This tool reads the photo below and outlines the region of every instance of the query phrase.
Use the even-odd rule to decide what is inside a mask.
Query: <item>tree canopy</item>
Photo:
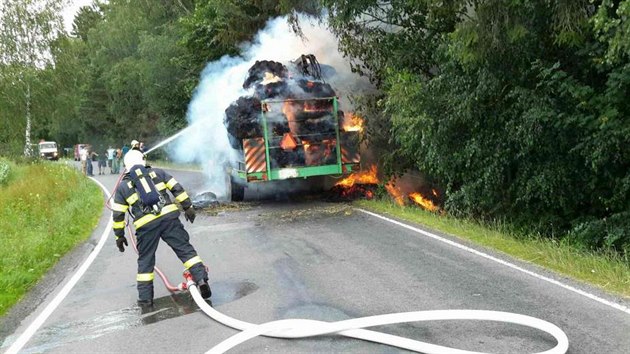
[[[589,248],[612,248],[628,255],[630,244],[630,87],[630,0],[276,0],[213,0],[99,1],[78,11],[69,34],[61,30],[59,17],[61,0],[12,0],[2,3],[0,39],[0,154],[21,155],[30,121],[33,138],[54,139],[64,146],[87,142],[98,145],[121,144],[135,137],[150,143],[184,127],[186,110],[204,65],[225,55],[238,55],[244,42],[251,41],[269,19],[284,15],[299,34],[298,12],[317,16],[336,34],[339,46],[357,73],[367,76],[379,90],[356,100],[367,122],[367,140],[390,174],[402,173],[410,169],[422,171],[434,185],[444,191],[442,200],[448,213],[482,219],[502,221],[518,229],[580,243]]]
[[[357,70],[368,73],[381,89],[381,118],[388,126],[397,163],[424,171],[446,190],[445,205],[450,212],[480,218],[508,220],[513,225],[554,237],[567,236],[593,248],[612,247],[627,253],[630,246],[630,154],[627,147],[630,142],[630,112],[627,98],[630,78],[627,36],[630,1],[501,0],[469,1],[348,1],[323,1],[330,9],[330,23],[339,37],[342,48],[356,63]],[[384,122],[371,122],[381,127]]]

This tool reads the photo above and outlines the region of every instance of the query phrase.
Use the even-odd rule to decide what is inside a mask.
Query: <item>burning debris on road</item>
[[[365,199],[369,200],[374,198],[381,182],[380,182],[376,165],[372,165],[369,169],[360,172],[354,173],[338,182],[329,192],[328,200],[333,202],[340,201],[351,201],[359,199]],[[434,189],[430,189],[430,193],[424,190],[404,193],[396,184],[394,180],[382,185],[395,203],[401,206],[409,204],[417,206],[429,211],[435,212],[440,210],[436,202],[439,198],[438,192]]]
[[[375,196],[379,181],[377,174],[377,170],[376,165],[372,165],[369,169],[354,173],[347,177],[336,183],[334,187],[330,190],[329,201],[350,201],[360,199],[371,199]]]

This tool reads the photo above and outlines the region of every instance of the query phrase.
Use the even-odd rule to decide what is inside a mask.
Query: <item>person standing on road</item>
[[[113,173],[116,174],[120,173],[120,168],[122,164],[122,152],[121,148],[118,148],[115,150],[113,164],[114,168],[113,169]]]
[[[107,160],[108,166],[110,169],[110,174],[114,174],[115,168],[113,164],[114,159],[116,150],[110,145],[106,151],[107,155]]]
[[[182,186],[170,175],[163,170],[146,166],[145,157],[143,153],[136,149],[132,149],[124,156],[125,174],[116,190],[112,207],[114,224],[113,229],[116,239],[116,244],[120,252],[124,252],[125,246],[129,246],[125,236],[125,214],[129,212],[135,228],[138,248],[137,275],[138,304],[142,307],[153,306],[154,289],[153,285],[154,275],[155,255],[160,239],[164,240],[173,250],[193,277],[203,298],[209,298],[211,294],[207,271],[201,259],[189,241],[189,236],[179,218],[179,211],[177,205],[173,203],[167,191],[180,203],[184,210],[185,219],[192,223],[196,215],[189,196]]]
[[[122,155],[123,159],[126,154],[130,149],[125,143],[122,148]]]
[[[80,154],[81,170],[84,175],[87,175],[88,150],[86,145],[85,147],[80,150]]]
[[[87,165],[87,175],[90,176],[94,176],[93,171],[93,160],[95,160],[96,156],[98,156],[93,150],[93,149],[92,145],[87,145],[86,148],[88,152]]]
[[[99,175],[105,174],[105,168],[107,164],[107,151],[105,150],[106,151],[101,151],[101,154],[98,154],[98,165]]]

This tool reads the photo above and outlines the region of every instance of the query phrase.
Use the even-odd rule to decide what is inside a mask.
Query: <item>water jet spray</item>
[[[201,122],[194,122],[188,126],[182,129],[178,132],[171,136],[163,140],[155,145],[145,152],[145,154],[148,154],[157,149],[171,142],[181,136],[185,133],[190,130],[194,127]]]

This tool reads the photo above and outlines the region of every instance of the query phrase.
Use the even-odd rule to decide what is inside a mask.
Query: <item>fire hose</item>
[[[540,330],[554,337],[557,342],[555,347],[536,354],[564,354],[568,349],[568,338],[564,332],[554,324],[534,317],[506,312],[482,310],[443,310],[419,311],[396,313],[364,317],[334,322],[329,322],[305,319],[288,319],[272,321],[258,325],[239,320],[228,316],[214,309],[203,299],[189,272],[184,272],[185,281],[177,286],[172,285],[162,271],[155,267],[154,269],[170,292],[188,290],[198,307],[207,315],[214,320],[222,324],[241,331],[216,345],[207,352],[211,354],[223,353],[248,340],[261,335],[274,338],[293,339],[335,334],[357,339],[378,343],[422,353],[433,354],[485,354],[481,352],[467,351],[433,344],[389,334],[365,329],[371,327],[392,324],[446,320],[470,320],[499,322],[516,324]],[[134,250],[138,252],[135,238],[128,224],[127,226]],[[123,177],[122,173],[116,184],[114,192]],[[106,205],[110,210],[108,198]]]
[[[207,353],[212,354],[222,353],[248,340],[261,335],[277,338],[302,338],[333,334],[384,344],[421,353],[434,354],[485,354],[480,352],[467,351],[428,343],[388,334],[364,329],[368,327],[412,322],[446,320],[478,320],[511,323],[537,329],[552,335],[557,340],[557,345],[553,348],[537,354],[564,354],[568,349],[568,339],[565,333],[557,326],[549,322],[529,316],[505,312],[480,310],[442,310],[406,312],[364,317],[334,322],[328,322],[304,319],[289,319],[273,321],[258,325],[238,320],[225,315],[212,308],[202,297],[194,282],[190,278],[187,283],[188,289],[196,303],[204,313],[216,321],[225,325],[242,331],[211,348]]]

